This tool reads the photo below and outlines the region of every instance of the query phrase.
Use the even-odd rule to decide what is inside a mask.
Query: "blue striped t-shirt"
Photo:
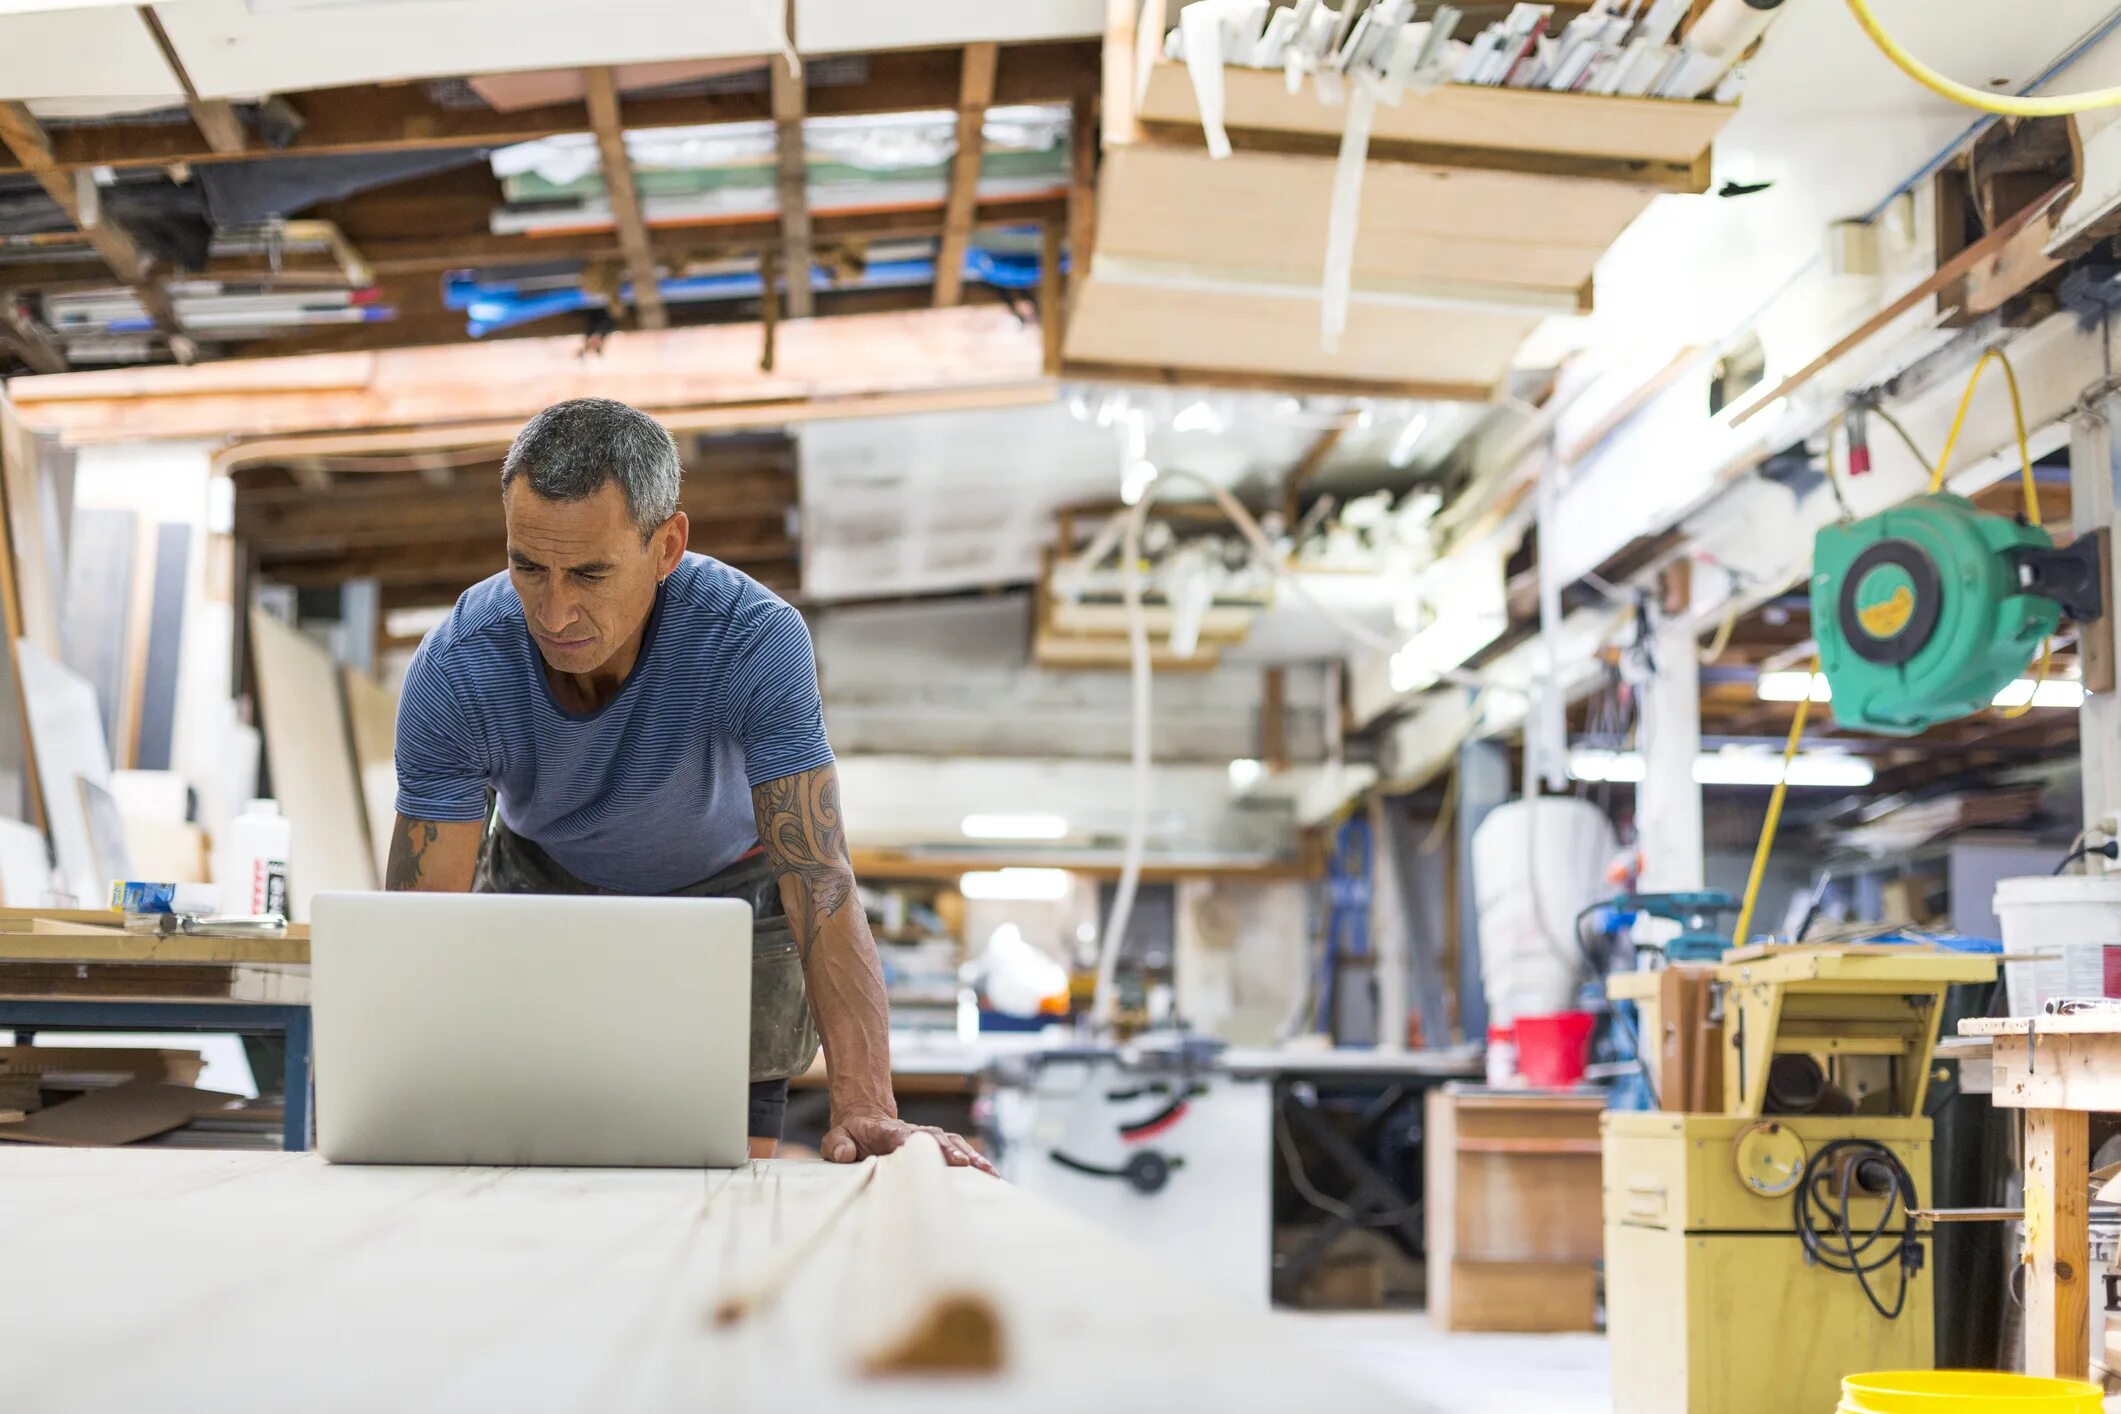
[[[433,822],[483,820],[488,788],[496,792],[501,821],[587,883],[632,893],[663,893],[705,879],[742,857],[759,843],[749,791],[755,785],[830,764],[810,637],[799,613],[751,578],[715,560],[689,552],[661,586],[636,664],[612,699],[591,714],[571,713],[556,702],[506,571],[465,591],[449,618],[428,635],[416,654],[403,690],[397,725],[398,812]]]

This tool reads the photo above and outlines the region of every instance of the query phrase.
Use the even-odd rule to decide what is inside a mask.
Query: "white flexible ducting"
[[[1116,1013],[1116,972],[1120,950],[1137,896],[1145,853],[1150,788],[1153,663],[1143,607],[1140,565],[1141,540],[1148,509],[1162,488],[1181,480],[1203,488],[1277,577],[1337,628],[1368,647],[1390,654],[1400,646],[1397,640],[1373,630],[1324,603],[1289,568],[1252,515],[1226,489],[1193,473],[1169,470],[1152,482],[1138,503],[1121,516],[1121,577],[1130,651],[1132,716],[1131,729],[1131,786],[1128,826],[1119,880],[1101,938],[1092,1013],[1100,1028],[1110,1028]]]
[[[1321,343],[1324,353],[1337,353],[1346,322],[1352,287],[1353,257],[1360,224],[1360,202],[1376,102],[1375,88],[1367,75],[1358,74],[1354,78],[1336,164],[1328,214],[1325,258],[1321,290]]]

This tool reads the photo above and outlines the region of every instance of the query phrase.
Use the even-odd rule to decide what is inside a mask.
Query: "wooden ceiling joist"
[[[304,156],[497,145],[590,130],[585,104],[563,103],[505,113],[438,103],[422,83],[320,89],[282,96],[303,125],[275,155]],[[810,88],[806,110],[813,116],[861,116],[956,107],[961,81],[960,49],[884,51],[866,57],[867,81]],[[66,171],[100,166],[153,167],[231,160],[184,125],[117,122],[68,129],[52,135],[51,160]],[[1004,104],[1063,102],[1097,86],[1100,46],[1085,40],[1008,45],[999,53],[992,101]],[[769,93],[759,90],[633,99],[627,103],[627,123],[631,130],[760,121],[772,117]],[[0,174],[27,170],[0,163]]]
[[[66,371],[69,365],[64,352],[57,342],[2,293],[0,293],[0,348],[10,352],[37,373],[57,373]]]
[[[669,322],[630,157],[625,145],[620,102],[614,71],[608,66],[583,69],[586,105],[599,152],[605,190],[631,283],[633,305],[640,328],[665,329]]]
[[[806,111],[806,92],[803,77],[778,58],[769,64],[769,76],[776,141],[776,185],[780,240],[779,263],[786,280],[784,315],[794,318],[810,318],[814,313],[812,274],[814,259],[813,234],[807,187],[807,163],[803,123]]]
[[[953,157],[944,222],[935,271],[934,302],[938,308],[958,304],[963,296],[963,265],[974,227],[974,217],[984,149],[984,121],[987,108],[995,101],[998,45],[988,42],[965,46],[956,105],[957,113],[956,151]]]
[[[233,156],[243,154],[249,145],[247,131],[241,119],[227,100],[201,97],[190,75],[151,5],[140,5],[138,13],[173,76],[186,96],[186,104],[202,139],[216,156]]]
[[[459,428],[491,422],[509,430],[493,439],[506,443],[519,421],[559,400],[587,396],[615,397],[651,411],[698,418],[697,426],[763,426],[807,420],[818,402],[844,409],[880,394],[953,402],[1005,399],[1018,405],[1052,399],[1055,385],[1042,375],[1042,339],[1005,309],[992,305],[795,321],[782,331],[779,371],[763,375],[756,366],[759,332],[756,324],[726,324],[638,333],[611,342],[597,360],[583,360],[579,336],[514,339],[495,343],[213,363],[185,369],[152,366],[15,379],[9,390],[26,422],[77,443],[223,435],[238,427],[256,435],[359,430]],[[479,444],[478,436],[424,446]],[[423,444],[408,439],[396,450],[419,450]]]
[[[189,361],[194,349],[183,330],[165,288],[129,235],[83,201],[76,174],[65,169],[54,158],[48,133],[24,104],[0,101],[0,145],[7,148],[86,237],[117,279],[132,290],[145,312],[167,336],[180,361]]]

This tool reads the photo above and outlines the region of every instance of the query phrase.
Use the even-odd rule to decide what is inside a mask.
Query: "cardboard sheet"
[[[77,1083],[105,1084],[110,1076],[188,1085],[196,1081],[204,1066],[202,1054],[197,1050],[124,1047],[42,1046],[0,1047],[0,1075],[40,1076],[46,1085]]]
[[[39,1111],[20,1121],[0,1126],[0,1140],[68,1146],[112,1146],[130,1143],[179,1128],[203,1112],[218,1110],[238,1096],[146,1081],[132,1081],[112,1088],[94,1091]]]

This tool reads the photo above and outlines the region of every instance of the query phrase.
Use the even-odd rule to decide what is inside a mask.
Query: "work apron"
[[[807,999],[800,959],[774,876],[762,851],[740,860],[709,879],[673,890],[669,897],[737,898],[750,906],[754,915],[750,1020],[750,1079],[754,1086],[803,1074],[818,1054],[819,1039]],[[611,895],[623,892],[585,883],[558,864],[539,845],[512,832],[496,815],[482,845],[473,886],[475,892],[522,894]]]

